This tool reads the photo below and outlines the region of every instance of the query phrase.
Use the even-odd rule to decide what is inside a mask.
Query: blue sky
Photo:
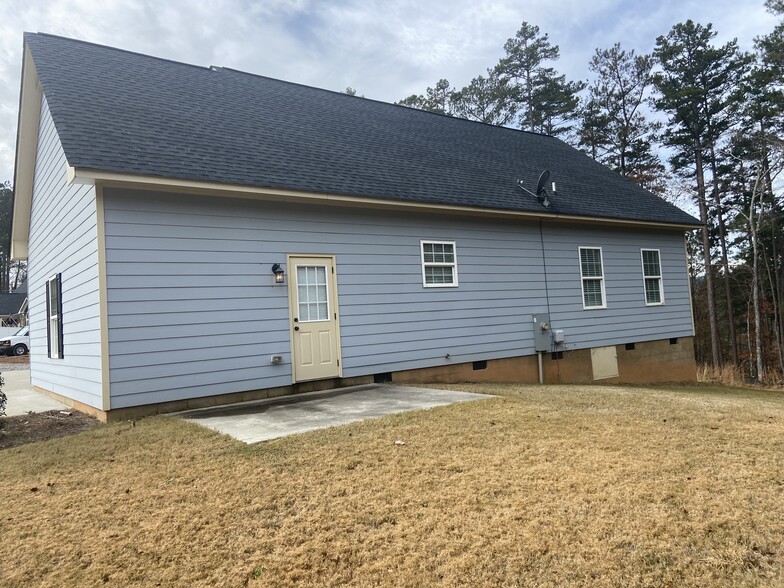
[[[522,1],[448,0],[261,0],[157,1],[151,0],[0,0],[0,181],[12,179],[23,31],[47,32],[205,66],[218,65],[334,90],[351,86],[367,97],[390,102],[423,90],[443,76],[459,87],[497,62],[504,43],[525,20],[540,27],[561,50],[561,59],[555,66],[572,79],[588,79],[587,64],[595,49],[621,42],[624,48],[650,52],[658,35],[665,34],[673,24],[690,18],[701,23],[712,22],[721,42],[737,37],[742,48],[751,49],[754,37],[772,30],[777,19],[765,12],[762,0],[664,0],[659,2],[608,0],[534,0]]]

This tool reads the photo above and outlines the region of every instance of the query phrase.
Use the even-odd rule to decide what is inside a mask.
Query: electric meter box
[[[533,323],[534,343],[536,353],[537,352],[548,352],[551,350],[552,342],[552,334],[550,328],[549,317],[548,313],[532,314]]]

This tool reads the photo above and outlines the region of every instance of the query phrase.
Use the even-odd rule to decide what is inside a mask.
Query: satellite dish
[[[539,196],[544,192],[544,187],[549,178],[550,174],[549,170],[544,170],[540,175],[538,182],[536,191],[536,195]]]
[[[547,208],[550,204],[546,191],[544,187],[548,180],[550,175],[550,171],[546,170],[540,174],[537,186],[536,193],[534,193],[524,187],[522,180],[518,180],[516,186],[532,196],[536,197],[540,204]]]

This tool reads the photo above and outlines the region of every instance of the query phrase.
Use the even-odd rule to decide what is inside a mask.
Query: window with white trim
[[[63,357],[62,306],[62,287],[61,274],[58,273],[47,280],[46,289],[47,331],[48,357],[58,359]]]
[[[583,303],[584,309],[597,309],[606,308],[606,300],[603,271],[602,252],[601,248],[579,247],[579,251],[581,275]]]
[[[426,241],[422,240],[421,245],[423,287],[457,287],[458,281],[455,241]]]
[[[663,284],[659,250],[653,249],[641,249],[641,258],[644,282],[645,305],[660,305],[664,303]]]

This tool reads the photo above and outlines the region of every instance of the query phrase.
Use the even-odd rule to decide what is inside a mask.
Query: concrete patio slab
[[[173,415],[229,435],[247,443],[254,443],[314,430],[402,412],[488,398],[488,395],[385,384],[370,384],[277,398],[181,412]]]
[[[30,412],[44,412],[52,410],[72,410],[66,405],[33,390],[30,383],[30,370],[15,370],[7,371],[3,370],[2,375],[4,382],[3,390],[7,397],[6,416],[17,416],[26,414]]]

